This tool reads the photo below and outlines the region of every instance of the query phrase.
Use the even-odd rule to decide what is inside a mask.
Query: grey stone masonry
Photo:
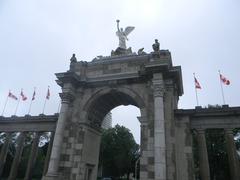
[[[73,100],[73,96],[70,91],[69,89],[68,92],[64,92],[60,94],[60,96],[62,100],[61,109],[59,115],[57,126],[55,132],[51,154],[47,173],[44,177],[44,179],[52,179],[56,177],[58,177],[58,168],[59,168],[61,148],[63,140],[63,135],[65,127],[66,120],[68,112],[69,105],[72,101]],[[68,89],[70,88],[65,88]]]
[[[141,113],[139,120],[141,124],[141,146],[140,169],[140,180],[174,180],[176,172],[175,164],[174,137],[174,119],[173,112],[177,105],[178,96],[183,94],[181,70],[180,66],[172,66],[171,53],[167,50],[161,50],[156,54],[152,53],[139,55],[134,54],[97,58],[90,62],[83,62],[83,61],[71,63],[70,70],[63,73],[57,73],[57,82],[63,89],[63,93],[66,86],[70,86],[75,95],[74,101],[71,106],[71,110],[67,109],[64,111],[69,113],[65,128],[62,132],[62,136],[58,135],[58,124],[57,126],[55,138],[52,152],[55,158],[50,160],[49,171],[53,169],[56,176],[51,179],[68,178],[72,180],[83,179],[95,180],[97,172],[101,129],[101,125],[104,118],[113,108],[122,105],[133,105],[139,108]],[[165,102],[164,92],[165,90],[165,83],[168,89],[171,85],[171,92],[167,92],[167,101]],[[61,151],[57,151],[58,146],[54,146],[55,142],[62,142]],[[58,167],[53,168],[54,160],[59,163]],[[79,134],[81,134],[82,141],[78,142]],[[61,123],[61,112],[57,123]],[[61,159],[56,161],[56,156]],[[166,139],[171,140],[166,143]],[[166,110],[165,107],[171,108]],[[48,174],[43,179],[47,178]]]
[[[199,163],[200,175],[201,179],[206,180],[210,180],[210,174],[209,165],[207,149],[206,142],[205,134],[205,130],[203,129],[198,129],[197,132],[198,151],[199,153]]]
[[[55,131],[56,127],[56,123],[58,119],[58,113],[57,113],[53,115],[44,115],[42,114],[38,116],[32,116],[28,115],[21,117],[16,116],[8,117],[4,117],[0,116],[0,132],[44,132]]]
[[[17,144],[16,151],[14,157],[13,162],[11,166],[10,174],[8,178],[8,180],[15,180],[17,176],[18,168],[21,158],[24,146],[25,138],[26,138],[26,134],[27,133],[24,132],[20,133],[20,134],[17,139]]]
[[[194,176],[194,170],[193,157],[192,144],[192,140],[191,129],[189,128],[190,124],[190,120],[187,116],[182,119],[174,119],[176,120],[175,133],[176,140],[175,141],[175,151],[176,157],[175,161],[176,165],[176,179],[179,180],[191,180],[195,179]]]
[[[233,130],[231,129],[225,129],[225,133],[226,145],[227,151],[230,170],[231,178],[231,180],[239,180],[240,178],[240,171],[239,158],[238,158],[236,146],[234,141]]]
[[[28,162],[27,169],[25,175],[24,180],[31,180],[32,178],[34,167],[37,159],[38,149],[38,145],[40,136],[40,132],[35,132],[37,133],[34,133],[33,141],[32,144],[31,151]]]
[[[119,55],[108,57],[99,57],[90,62],[77,61],[73,58],[69,71],[56,74],[58,83],[62,89],[60,95],[62,102],[60,113],[52,116],[41,115],[37,116],[11,117],[0,117],[0,131],[7,134],[5,142],[1,147],[0,160],[0,172],[2,171],[11,139],[11,133],[20,132],[17,141],[16,151],[8,179],[15,180],[24,147],[25,134],[32,131],[37,136],[33,141],[25,178],[30,180],[37,155],[37,146],[40,133],[45,132],[53,132],[46,156],[42,180],[97,180],[97,174],[103,118],[114,108],[121,105],[132,105],[138,107],[141,113],[139,120],[141,129],[140,160],[140,180],[194,180],[192,131],[197,131],[197,137],[201,180],[210,180],[210,174],[205,134],[205,130],[211,128],[224,129],[231,176],[231,180],[239,180],[239,163],[234,142],[232,129],[240,127],[240,107],[229,107],[225,105],[221,107],[188,109],[184,110],[177,109],[179,96],[183,94],[181,67],[172,65],[171,53],[167,50],[161,50],[148,54],[135,55],[137,54]]]
[[[189,122],[188,130],[197,130],[197,137],[198,147],[199,159],[200,167],[199,167],[201,179],[208,180],[210,179],[210,174],[207,149],[206,143],[205,132],[206,129],[224,129],[225,131],[226,147],[228,156],[229,166],[231,177],[231,179],[235,180],[240,179],[239,174],[240,170],[238,158],[236,148],[234,141],[233,130],[235,128],[240,128],[240,107],[229,107],[225,105],[221,107],[209,108],[204,108],[198,107],[194,109],[179,109],[175,110],[175,119],[179,125],[188,122]],[[176,151],[179,152],[179,150]]]
[[[48,168],[48,166],[50,158],[52,147],[54,138],[54,134],[56,133],[52,132],[51,131],[50,141],[48,145],[47,153],[45,158],[43,172],[42,174],[44,178],[45,174],[46,175]]]
[[[164,105],[163,101],[164,91],[164,83],[163,79],[162,74],[158,73],[153,75],[153,79],[154,99],[154,163],[155,161],[154,168],[154,179],[157,180],[166,180],[167,177],[166,172],[167,168],[166,163],[166,151],[165,134],[165,130],[164,109]]]
[[[6,159],[8,151],[9,144],[11,143],[11,139],[12,135],[11,133],[6,133],[6,137],[4,143],[4,144],[1,149],[0,158],[0,177],[1,177],[4,167],[4,166]]]

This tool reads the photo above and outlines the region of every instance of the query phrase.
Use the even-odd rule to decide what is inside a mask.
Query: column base
[[[50,173],[47,173],[46,175],[42,177],[42,180],[60,180],[61,178],[60,179],[59,174],[55,173],[57,174]]]

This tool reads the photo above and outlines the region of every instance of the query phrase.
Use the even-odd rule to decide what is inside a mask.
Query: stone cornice
[[[151,58],[151,54],[141,55],[136,55],[109,57],[97,59],[91,62],[82,62],[82,61],[74,63],[74,68],[70,71],[65,72],[56,74],[57,78],[57,82],[62,88],[65,83],[71,83],[74,88],[82,87],[86,88],[91,87],[95,87],[108,85],[112,80],[116,84],[118,84],[147,83],[145,82],[150,81],[155,73],[162,73],[164,80],[171,79],[175,85],[178,96],[183,94],[181,66],[172,66],[172,62],[170,52],[165,50],[161,53],[169,55],[162,55],[158,58],[154,59]]]
[[[240,128],[240,107],[231,107],[225,108],[227,107],[223,108],[212,108],[192,109],[188,109],[182,110],[184,109],[175,110],[175,117],[176,121],[181,122],[187,117],[190,121],[190,125],[192,129],[229,129]]]
[[[56,123],[58,119],[58,114],[54,114],[56,115],[46,115],[32,116],[28,115],[20,117],[15,116],[11,117],[0,117],[0,131],[3,132],[22,132],[26,131],[33,132],[44,132],[55,131],[56,125]]]

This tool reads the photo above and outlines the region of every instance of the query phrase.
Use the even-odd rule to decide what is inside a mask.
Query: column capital
[[[164,96],[165,90],[164,85],[159,83],[160,84],[154,83],[153,84],[154,97],[163,97]]]
[[[59,93],[59,95],[61,99],[62,103],[71,103],[74,99],[74,95],[72,93],[66,92],[61,92],[63,93]]]

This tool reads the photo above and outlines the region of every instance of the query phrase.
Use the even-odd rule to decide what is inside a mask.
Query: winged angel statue
[[[119,47],[123,49],[127,49],[126,44],[126,40],[128,40],[127,36],[133,31],[135,27],[131,26],[126,27],[124,31],[123,32],[123,28],[119,28],[119,24],[120,20],[115,21],[117,22],[117,30],[116,35],[118,36],[119,40]]]

